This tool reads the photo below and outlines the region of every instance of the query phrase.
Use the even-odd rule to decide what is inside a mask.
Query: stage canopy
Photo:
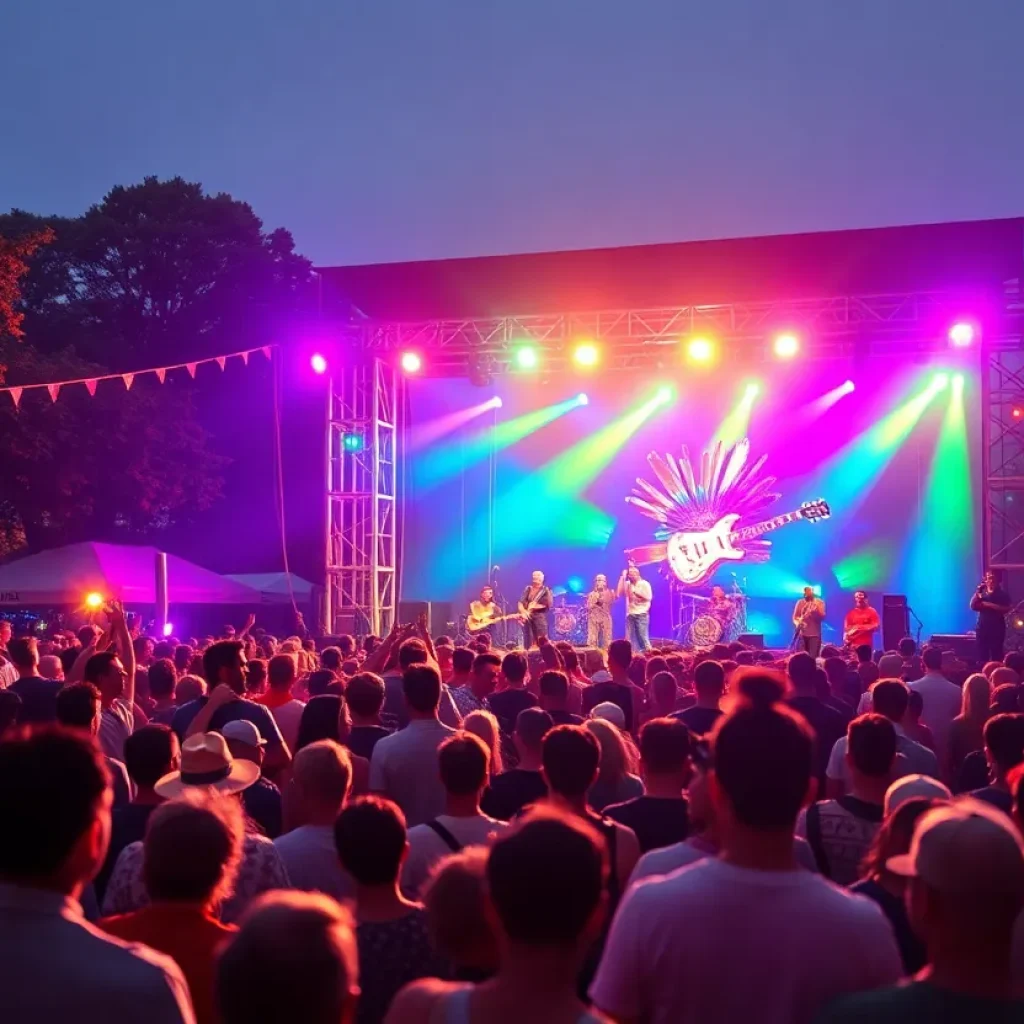
[[[258,591],[263,604],[279,604],[286,605],[291,603],[292,595],[297,603],[307,603],[311,600],[314,590],[314,584],[292,573],[276,572],[278,573],[229,574],[226,578]]]
[[[0,567],[0,606],[81,605],[86,595],[94,592],[132,604],[155,604],[155,568],[157,549],[146,546],[130,546],[85,542],[27,556]],[[226,578],[176,556],[167,555],[168,601],[173,604],[255,605],[261,602],[260,591],[235,580]]]

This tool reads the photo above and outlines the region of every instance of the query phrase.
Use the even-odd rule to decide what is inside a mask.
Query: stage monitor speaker
[[[882,602],[882,632],[883,650],[892,651],[896,650],[900,641],[909,635],[909,619],[906,595],[883,595]]]
[[[737,637],[737,642],[743,644],[747,647],[761,650],[765,649],[765,642],[763,634],[746,633],[748,634],[742,634]]]
[[[403,623],[415,623],[421,614],[425,613],[427,617],[427,631],[433,637],[444,634],[452,618],[453,603],[445,601],[434,602],[418,601],[404,601],[398,605],[398,622]]]
[[[933,634],[928,641],[928,645],[938,647],[945,653],[950,652],[959,658],[965,661],[973,662],[977,655],[977,640],[973,634]]]

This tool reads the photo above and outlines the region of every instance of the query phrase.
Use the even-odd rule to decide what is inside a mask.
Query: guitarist
[[[552,592],[544,583],[544,573],[535,570],[532,575],[530,584],[524,589],[519,602],[518,609],[524,620],[524,646],[527,650],[536,645],[539,637],[548,635],[548,619],[553,600]]]
[[[478,599],[470,602],[470,614],[473,636],[477,637],[486,632],[489,636],[491,627],[498,622],[500,610],[494,599],[494,589],[488,584],[482,588]]]
[[[851,651],[862,645],[873,646],[873,636],[879,629],[881,624],[878,612],[869,605],[867,594],[863,591],[859,590],[854,593],[854,608],[847,613],[844,622],[844,640],[846,645]]]
[[[796,603],[793,614],[793,623],[800,641],[801,648],[815,658],[819,655],[822,644],[822,625],[826,612],[824,601],[815,596],[813,588],[806,586],[803,592],[803,598]]]

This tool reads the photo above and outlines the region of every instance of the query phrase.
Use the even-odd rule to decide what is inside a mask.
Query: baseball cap
[[[888,652],[879,659],[878,665],[880,678],[900,678],[903,668],[904,661],[901,655],[892,652]]]
[[[592,683],[602,683],[613,682],[612,677],[610,672],[604,669],[601,669],[594,673],[591,679]]]
[[[903,803],[910,799],[919,798],[949,800],[953,797],[950,789],[940,781],[922,774],[911,774],[896,780],[889,787],[884,798],[884,814],[887,818]]]
[[[247,720],[235,720],[227,723],[219,730],[225,738],[253,746],[265,746],[267,741],[263,739],[255,725]]]
[[[625,714],[622,708],[612,702],[607,701],[597,704],[591,711],[589,717],[596,719],[604,719],[620,729],[625,729]]]
[[[1024,898],[1024,846],[1010,819],[995,807],[970,797],[962,797],[947,805],[932,809],[920,818],[915,828],[909,853],[889,858],[887,867],[892,873],[905,877],[917,877],[933,888],[943,892],[966,894],[987,894]]]

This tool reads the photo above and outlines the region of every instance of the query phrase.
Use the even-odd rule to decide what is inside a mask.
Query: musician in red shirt
[[[858,590],[854,595],[854,608],[847,613],[844,622],[844,641],[849,648],[854,649],[861,645],[868,645],[873,647],[873,635],[880,627],[880,618],[877,611],[869,605],[866,593]]]

